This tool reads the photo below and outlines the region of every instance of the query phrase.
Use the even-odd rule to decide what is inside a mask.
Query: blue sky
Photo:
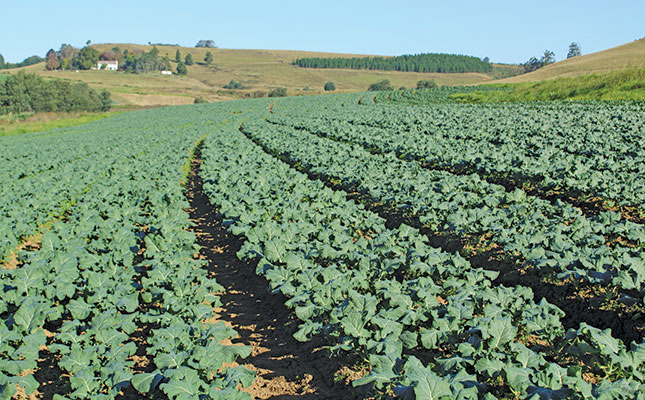
[[[9,62],[17,62],[33,54],[44,56],[49,48],[58,49],[63,42],[82,47],[88,39],[95,43],[175,43],[192,48],[199,39],[212,39],[221,48],[277,49],[324,51],[365,54],[392,55],[426,52],[443,52],[488,57],[494,62],[522,63],[532,56],[541,56],[545,48],[555,52],[557,60],[565,59],[569,43],[578,42],[584,54],[602,50],[645,37],[645,0],[585,1],[574,0],[510,1],[383,1],[379,0],[363,1],[263,1],[123,0],[83,1],[59,0],[21,0],[8,2],[0,7],[0,52]]]

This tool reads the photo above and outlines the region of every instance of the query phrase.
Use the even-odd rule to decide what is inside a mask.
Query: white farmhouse
[[[172,75],[173,73],[172,71],[164,70],[162,70],[161,73],[163,75]]]
[[[114,60],[99,60],[98,62],[97,69],[102,70],[100,69],[117,71],[118,69],[118,61]]]

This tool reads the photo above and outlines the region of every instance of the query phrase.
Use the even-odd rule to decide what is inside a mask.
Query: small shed
[[[118,69],[118,61],[116,60],[99,60],[97,66],[98,69],[110,70],[117,71]]]

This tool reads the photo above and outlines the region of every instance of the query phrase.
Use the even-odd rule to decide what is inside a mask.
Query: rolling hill
[[[519,67],[510,65],[495,65],[495,70],[491,74],[477,73],[459,73],[453,74],[386,71],[340,70],[300,68],[290,64],[294,59],[305,57],[355,57],[361,55],[282,50],[251,50],[192,48],[172,46],[157,46],[161,56],[168,55],[174,70],[177,64],[173,59],[178,48],[183,58],[188,53],[192,54],[195,64],[189,67],[187,76],[163,76],[158,73],[140,74],[129,74],[111,71],[46,71],[42,63],[20,69],[48,77],[85,82],[96,89],[107,89],[118,104],[125,107],[137,106],[175,105],[192,103],[197,96],[212,101],[248,97],[263,94],[276,87],[287,87],[289,95],[301,95],[322,93],[325,82],[333,80],[338,92],[365,91],[370,84],[383,79],[389,79],[393,87],[415,87],[418,80],[431,79],[442,85],[466,85],[489,81],[497,77],[515,73]],[[117,46],[121,49],[150,51],[152,46],[129,44],[97,44],[92,46],[102,52]],[[232,79],[242,82],[246,89],[230,90],[222,88]],[[203,61],[207,51],[213,52],[214,62],[209,67]]]
[[[534,82],[564,77],[571,77],[589,74],[612,72],[617,70],[645,68],[645,39],[641,39],[626,44],[605,50],[560,61],[537,70],[533,72],[508,78],[498,81],[500,83]]]
[[[188,68],[187,76],[163,76],[158,73],[138,74],[110,71],[46,71],[42,63],[18,69],[39,74],[46,77],[86,82],[93,88],[109,90],[118,107],[126,108],[152,106],[190,104],[198,97],[213,101],[266,95],[273,88],[286,87],[289,95],[323,94],[323,87],[326,81],[334,81],[338,92],[365,91],[370,84],[387,78],[395,88],[404,87],[413,88],[420,79],[432,79],[440,85],[473,85],[491,83],[510,83],[535,82],[565,77],[573,77],[593,73],[603,73],[620,70],[645,68],[645,40],[641,39],[618,47],[561,61],[527,74],[512,76],[519,73],[521,66],[493,64],[495,68],[492,73],[419,73],[410,72],[299,68],[291,64],[294,59],[306,57],[355,57],[361,55],[285,50],[216,49],[170,46],[157,46],[161,56],[167,55],[172,61],[172,68],[176,69],[175,54],[178,49],[183,57],[190,53],[196,63]],[[150,51],[152,46],[132,44],[96,44],[92,46],[102,53],[117,46],[121,49]],[[230,90],[223,87],[233,79],[243,83],[244,89]],[[202,61],[208,51],[212,52],[215,61],[209,66]]]

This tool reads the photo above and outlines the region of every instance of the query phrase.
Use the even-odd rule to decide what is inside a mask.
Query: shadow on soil
[[[498,244],[489,249],[474,252],[466,249],[477,247],[477,241],[472,242],[472,238],[461,237],[447,232],[434,232],[423,225],[416,215],[407,215],[404,211],[382,203],[352,183],[336,183],[335,177],[321,175],[311,171],[307,166],[293,161],[290,154],[273,152],[240,127],[240,131],[268,154],[279,159],[313,180],[318,180],[332,190],[342,190],[348,193],[347,199],[363,204],[365,208],[384,218],[388,229],[397,229],[402,222],[417,229],[428,238],[432,246],[451,253],[458,252],[474,266],[499,271],[501,275],[492,283],[496,285],[513,286],[519,285],[530,287],[533,291],[536,303],[543,298],[560,308],[566,315],[561,320],[565,329],[577,329],[582,321],[597,328],[604,329],[610,328],[614,337],[620,339],[627,345],[633,341],[640,342],[645,336],[642,309],[636,306],[629,307],[616,303],[617,294],[605,299],[601,292],[604,289],[598,285],[580,282],[560,282],[556,284],[547,282],[548,273],[537,268],[528,268],[525,260],[505,254]]]
[[[197,242],[202,248],[199,255],[209,261],[208,269],[210,276],[226,289],[220,296],[222,307],[216,310],[220,320],[231,325],[240,336],[232,340],[233,344],[243,344],[253,347],[252,355],[238,362],[246,367],[257,371],[256,382],[247,390],[254,398],[279,400],[296,399],[358,399],[362,398],[352,387],[334,380],[334,374],[346,364],[334,357],[330,358],[327,351],[320,347],[324,344],[320,340],[304,343],[297,342],[292,335],[297,329],[298,322],[283,303],[287,300],[282,294],[271,294],[267,280],[255,273],[255,263],[243,262],[235,256],[242,243],[221,224],[221,219],[203,191],[202,179],[199,175],[201,163],[201,149],[197,148],[192,166],[186,193],[190,204],[189,215],[195,225],[193,229],[197,236]]]

